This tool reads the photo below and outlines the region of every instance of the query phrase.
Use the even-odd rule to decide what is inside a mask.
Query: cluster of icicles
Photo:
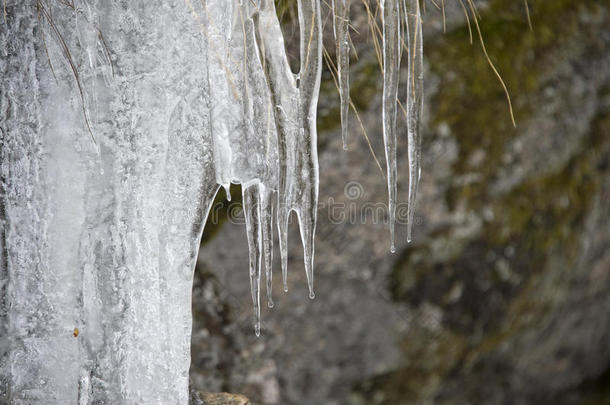
[[[322,68],[322,13],[320,0],[298,0],[300,39],[300,68],[298,74],[293,73],[289,64],[281,28],[273,0],[203,0],[200,8],[185,0],[205,35],[205,60],[208,89],[203,89],[209,113],[203,135],[210,147],[216,183],[224,187],[230,200],[230,183],[241,183],[249,249],[249,272],[255,312],[255,334],[260,335],[260,288],[261,272],[264,265],[269,308],[273,306],[272,296],[273,226],[277,224],[284,290],[287,291],[287,232],[289,216],[293,210],[297,215],[304,252],[304,262],[310,298],[314,298],[313,286],[314,240],[319,180],[317,147],[316,114]],[[387,172],[391,252],[395,251],[395,220],[397,185],[396,129],[399,75],[403,48],[408,51],[408,87],[406,103],[409,176],[407,241],[410,241],[416,194],[420,173],[420,141],[419,124],[423,98],[422,75],[422,23],[419,0],[379,0],[383,25],[383,132]],[[340,109],[343,144],[346,149],[348,135],[350,38],[349,34],[350,0],[332,0],[332,16],[336,48],[338,81],[341,105]],[[92,43],[91,49],[96,49],[97,36],[103,41],[99,28],[91,38],[82,38],[82,43]],[[89,110],[81,91],[85,120],[91,133]],[[44,16],[52,22],[51,14],[42,2],[40,7]],[[71,61],[67,47],[63,40],[58,40],[67,59]],[[89,20],[95,20],[90,7],[84,7],[90,12]],[[75,77],[81,90],[81,80],[75,70]]]
[[[255,313],[255,334],[260,335],[260,289],[261,269],[264,264],[269,308],[273,306],[272,285],[273,220],[277,221],[284,288],[287,292],[287,228],[290,212],[294,210],[297,215],[304,251],[304,260],[310,298],[314,298],[313,279],[314,239],[319,178],[317,155],[316,112],[322,66],[322,28],[320,0],[298,0],[300,34],[300,71],[295,75],[290,68],[273,0],[245,1],[229,2],[207,1],[205,21],[208,32],[208,66],[211,98],[218,104],[211,108],[211,126],[217,182],[228,191],[231,182],[241,183],[249,249],[249,270]],[[396,141],[397,98],[402,49],[405,44],[408,51],[408,95],[406,101],[409,175],[407,240],[410,242],[415,200],[420,174],[420,144],[419,123],[422,104],[422,22],[418,0],[379,0],[383,13],[383,129],[388,183],[391,251],[395,251],[395,218],[397,186]],[[349,34],[350,0],[333,0],[332,5],[337,62],[343,144],[346,150],[348,132],[350,39]],[[234,115],[234,111],[243,111],[243,115]]]

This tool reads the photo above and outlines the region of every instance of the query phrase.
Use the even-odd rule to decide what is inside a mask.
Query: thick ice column
[[[198,21],[181,0],[158,5],[140,0],[119,5],[103,1],[75,2],[75,8],[64,2],[41,2],[47,13],[32,2],[7,1],[7,21],[0,24],[0,75],[1,183],[0,326],[0,402],[20,404],[55,403],[187,403],[191,321],[190,302],[193,271],[201,232],[216,186],[210,122],[205,36]]]
[[[46,140],[59,141],[57,134],[49,133],[44,121],[45,96],[39,79],[51,78],[39,38],[40,23],[35,10],[28,2],[15,1],[7,3],[7,18],[0,26],[0,249],[0,402],[20,404],[41,403],[75,403],[77,395],[78,345],[72,334],[78,315],[75,305],[78,298],[78,273],[73,267],[63,268],[58,266],[64,265],[73,266],[73,262],[53,257],[53,250],[58,244],[49,235],[54,231],[48,228],[62,219],[52,220],[50,195],[53,191],[48,177],[46,157],[50,152]],[[72,229],[66,229],[65,239],[73,242]],[[74,123],[68,119],[67,126]]]
[[[162,349],[168,354],[166,360],[167,374],[163,373],[158,377],[165,378],[171,373],[170,379],[165,386],[169,397],[174,397],[176,403],[187,404],[188,384],[188,372],[191,361],[191,340],[192,322],[191,307],[193,275],[204,224],[219,186],[215,183],[215,172],[213,162],[211,137],[202,135],[202,131],[209,131],[209,111],[207,107],[208,89],[204,86],[195,89],[176,105],[170,118],[167,153],[165,161],[164,191],[162,216],[163,220],[159,242],[161,249],[159,257],[160,284],[161,290],[161,319],[167,320],[163,325],[167,338]]]

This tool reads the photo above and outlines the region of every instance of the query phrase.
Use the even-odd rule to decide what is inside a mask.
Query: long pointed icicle
[[[349,16],[350,0],[333,0],[333,26],[336,45],[337,64],[340,100],[341,127],[343,147],[347,151],[348,123],[349,103],[350,99],[349,84],[349,58],[350,54],[349,35]]]
[[[409,50],[408,67],[407,117],[408,137],[409,186],[408,197],[408,206],[407,241],[411,243],[417,190],[421,174],[421,144],[420,121],[423,102],[423,44],[422,21],[419,0],[408,0],[407,12],[405,17],[407,26]]]
[[[396,154],[396,131],[397,97],[399,80],[400,58],[400,16],[398,0],[382,0],[383,24],[383,72],[384,76],[383,93],[383,132],[387,172],[388,200],[389,218],[391,245],[391,252],[395,252],[395,219],[397,187],[396,182],[397,175]]]
[[[268,303],[268,307],[272,308],[274,304],[272,296],[272,272],[273,250],[273,216],[274,212],[273,207],[273,198],[274,194],[272,190],[261,184],[260,189],[261,217],[260,216],[261,226],[261,231],[263,259],[265,266],[266,283]]]
[[[243,199],[243,206],[246,223],[247,236],[249,251],[249,271],[251,287],[251,291],[255,315],[255,333],[257,337],[260,335],[260,289],[261,267],[261,243],[260,210],[259,183],[255,183],[254,185],[244,186],[242,193]]]
[[[298,215],[300,232],[304,250],[304,262],[309,290],[309,296],[312,300],[315,296],[313,289],[314,234],[316,226],[319,182],[316,117],[322,67],[322,28],[320,0],[298,0],[298,5],[300,29],[300,68],[299,105],[298,114],[300,130],[296,150],[296,159],[291,175],[293,182],[294,207]]]
[[[291,211],[296,211],[304,250],[304,262],[308,282],[310,299],[314,297],[313,280],[314,237],[316,224],[319,180],[317,148],[316,111],[320,84],[322,61],[322,32],[320,0],[298,0],[300,35],[300,70],[298,76],[294,76],[289,66],[278,20],[272,0],[261,0],[259,15],[257,19],[257,33],[262,44],[259,48],[264,49],[266,66],[272,101],[276,108],[275,114],[278,136],[279,173],[277,218],[284,288],[286,291],[287,239],[288,218]]]
[[[249,155],[250,165],[260,181],[258,186],[259,192],[259,226],[261,230],[259,244],[262,250],[262,259],[265,266],[268,306],[273,308],[272,289],[273,225],[273,202],[272,198],[275,194],[273,190],[277,187],[277,134],[271,110],[271,100],[256,38],[254,21],[249,15],[249,2],[243,1],[241,17],[243,21],[244,47],[246,82],[244,98],[247,102],[245,107],[246,117],[246,133],[253,131],[252,136],[260,141],[261,154],[253,153]]]
[[[278,191],[277,222],[281,264],[284,291],[288,291],[287,282],[287,235],[288,219],[291,208],[290,201],[290,186],[289,169],[294,161],[289,143],[296,138],[297,124],[296,112],[298,101],[298,91],[296,87],[296,78],[289,66],[282,34],[273,0],[261,0],[258,14],[254,16],[257,36],[260,43],[259,47],[262,52],[271,95],[272,104],[275,108],[274,115],[277,127],[279,168],[278,173]]]

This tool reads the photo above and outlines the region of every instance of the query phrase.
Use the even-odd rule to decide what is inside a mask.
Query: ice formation
[[[0,30],[0,188],[0,400],[18,404],[43,403],[187,403],[191,324],[191,292],[195,262],[203,228],[216,191],[235,182],[242,185],[256,334],[260,334],[260,279],[265,268],[268,306],[274,306],[271,294],[273,230],[277,225],[284,290],[287,286],[287,225],[292,210],[299,222],[309,294],[313,298],[313,268],[318,182],[316,112],[322,65],[322,12],[319,0],[298,0],[300,36],[300,68],[296,74],[291,70],[273,0],[187,0],[110,2],[102,0],[9,0]],[[408,39],[409,240],[419,173],[420,140],[418,127],[422,100],[421,17],[417,0],[383,0],[383,128],[388,175],[392,244],[394,250],[394,216],[396,197],[396,107],[402,32]],[[338,63],[343,144],[347,146],[349,98],[349,0],[333,0],[332,8]]]
[[[423,61],[422,54],[423,50],[421,13],[418,0],[408,0],[402,2],[398,0],[381,0],[383,21],[383,75],[384,79],[383,92],[383,132],[387,172],[389,221],[391,245],[391,251],[395,252],[395,221],[397,182],[396,144],[397,140],[396,130],[398,90],[400,66],[402,51],[401,26],[401,18],[404,18],[404,30],[407,41],[408,63],[406,111],[407,115],[409,182],[408,202],[407,241],[411,241],[416,193],[420,176],[420,166],[421,140],[419,128],[419,123],[423,98]]]
[[[332,0],[333,24],[333,28],[336,44],[337,69],[340,97],[341,131],[344,151],[347,150],[348,130],[348,116],[350,103],[349,90],[349,66],[350,48],[349,25],[349,13],[351,0]]]
[[[423,42],[422,21],[419,0],[407,0],[408,5],[404,14],[408,46],[407,105],[408,158],[409,172],[407,241],[411,243],[417,189],[421,174],[421,143],[420,120],[423,103]]]

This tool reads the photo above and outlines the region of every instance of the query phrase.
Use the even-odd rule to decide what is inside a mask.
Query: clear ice
[[[395,252],[395,222],[397,183],[396,141],[397,143],[396,131],[397,103],[401,54],[400,41],[400,0],[381,0],[383,27],[383,91],[382,110],[383,134],[385,150],[388,191],[388,203],[390,234],[391,252]]]
[[[56,403],[163,404],[188,402],[193,273],[205,220],[219,188],[241,183],[247,236],[255,334],[260,335],[260,280],[264,265],[268,307],[272,307],[272,266],[274,229],[277,225],[283,285],[287,291],[287,230],[289,217],[294,210],[299,226],[310,299],[313,295],[314,246],[319,184],[316,115],[322,67],[322,12],[319,0],[298,0],[300,36],[300,71],[292,72],[273,0],[186,0],[110,2],[102,0],[6,0],[6,19],[0,26],[0,401],[17,404]],[[417,0],[407,0],[409,13],[399,0],[383,0],[383,120],[393,249],[396,196],[396,105],[401,53],[401,30],[404,23],[409,49],[408,133],[409,179],[409,239],[420,167],[419,117],[422,103],[421,17]],[[332,8],[338,63],[343,145],[347,146],[349,98],[349,0],[333,0]]]
[[[389,223],[390,231],[390,251],[395,253],[395,223],[397,184],[397,169],[396,152],[397,132],[396,123],[400,66],[402,53],[401,46],[403,42],[400,32],[404,31],[407,41],[408,62],[406,111],[408,146],[409,184],[407,217],[407,242],[411,242],[415,208],[416,194],[421,172],[421,146],[420,119],[423,101],[423,52],[422,21],[419,0],[402,0],[402,8],[400,0],[380,0],[382,11],[383,36],[382,40],[383,52],[383,102],[382,106],[383,122],[383,130],[387,175]],[[404,30],[401,29],[401,21],[404,17]]]
[[[349,88],[349,66],[350,48],[349,25],[349,13],[351,0],[332,0],[333,26],[334,35],[336,43],[337,69],[340,99],[341,128],[343,147],[344,151],[348,149],[347,143],[348,141],[348,116],[350,103]]]
[[[423,42],[422,21],[419,0],[408,0],[405,15],[405,23],[408,46],[407,107],[408,158],[409,172],[407,241],[411,243],[417,190],[421,174],[421,143],[420,120],[423,103]]]

